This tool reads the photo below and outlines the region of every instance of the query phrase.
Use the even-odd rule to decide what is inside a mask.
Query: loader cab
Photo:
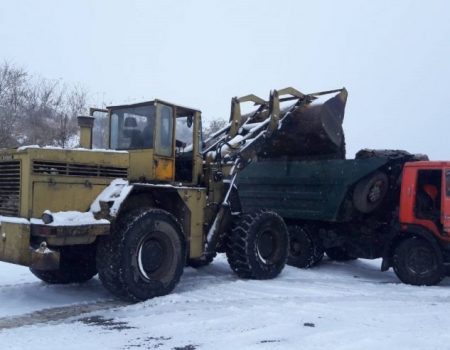
[[[174,182],[186,184],[198,184],[202,169],[201,144],[201,111],[158,100],[141,103],[108,107],[110,123],[109,142],[109,149],[128,151],[130,158],[129,179],[133,181],[148,182]]]
[[[400,200],[400,223],[406,225],[417,225],[427,229],[441,239],[450,240],[450,162],[424,161],[406,163],[403,171],[403,175]]]

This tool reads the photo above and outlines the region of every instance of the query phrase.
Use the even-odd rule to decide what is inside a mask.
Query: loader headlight
[[[49,213],[45,212],[42,216],[41,218],[42,220],[45,224],[49,224],[53,222],[54,220],[53,216]]]

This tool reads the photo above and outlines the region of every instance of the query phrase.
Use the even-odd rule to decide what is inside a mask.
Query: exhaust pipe
[[[78,116],[77,118],[79,129],[80,127],[80,147],[83,148],[92,149],[92,132],[94,121],[95,118],[91,116]]]

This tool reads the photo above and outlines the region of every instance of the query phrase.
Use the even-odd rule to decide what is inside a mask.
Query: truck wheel
[[[112,293],[122,299],[132,301],[141,301],[158,296],[166,295],[172,291],[181,277],[186,260],[186,241],[180,224],[170,213],[159,209],[138,209],[131,212],[118,219],[111,235],[104,237],[99,241],[97,255],[97,265],[100,279],[105,287]]]
[[[301,226],[290,226],[289,229],[290,244],[289,255],[287,262],[288,265],[294,266],[300,268],[308,268],[313,266],[321,261],[324,254],[324,250],[319,239],[311,226],[307,225]]]
[[[258,279],[270,279],[275,277],[281,272],[285,265],[287,260],[289,239],[286,226],[282,218],[276,213],[269,211],[260,210],[252,213],[242,215],[234,225],[227,243],[227,249],[226,253],[229,264],[232,270],[241,278]]]
[[[30,268],[30,271],[38,278],[47,283],[54,284],[83,283],[93,278],[97,274],[95,253],[96,255],[96,247],[94,243],[89,245],[85,245],[67,246],[60,248],[60,265],[58,270],[51,270],[47,271]]]
[[[343,247],[334,247],[324,250],[327,255],[331,260],[340,261],[345,261],[356,260],[357,258],[350,255],[348,253]]]
[[[363,179],[358,182],[353,192],[353,203],[355,208],[359,211],[363,213],[369,213],[375,210],[380,205],[384,198],[387,192],[389,183],[387,175],[381,172],[377,171],[370,176]]]
[[[403,283],[414,285],[434,285],[439,283],[445,276],[445,270],[440,253],[428,242],[422,238],[413,237],[403,241],[396,247],[393,258],[393,267],[396,274]]]

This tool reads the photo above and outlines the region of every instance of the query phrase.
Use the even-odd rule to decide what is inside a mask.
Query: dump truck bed
[[[246,212],[264,208],[276,211],[285,219],[306,220],[337,221],[341,220],[340,213],[341,207],[349,192],[358,181],[389,163],[391,159],[383,157],[372,157],[365,159],[308,161],[278,161],[270,160],[252,163],[245,168],[237,177],[237,182],[242,209]]]

